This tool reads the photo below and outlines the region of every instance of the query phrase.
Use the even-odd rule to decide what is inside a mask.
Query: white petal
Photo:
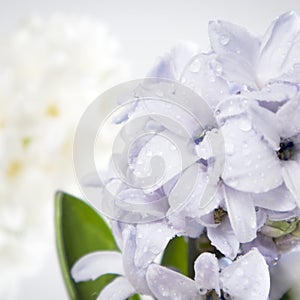
[[[135,294],[135,290],[126,278],[122,277],[118,277],[104,288],[99,295],[97,299],[98,300],[108,300],[106,299],[115,300],[125,300],[129,298],[131,296]]]
[[[243,95],[247,96],[260,101],[271,102],[284,102],[292,98],[296,95],[297,91],[297,87],[293,85],[282,83],[276,83],[278,82],[274,83],[264,87],[260,90],[256,91],[248,92],[243,93]],[[300,83],[300,79],[299,77],[299,81]]]
[[[171,52],[162,57],[147,75],[147,77],[153,77],[170,79],[177,80],[179,79],[183,70],[185,66],[192,57],[197,53],[198,49],[197,45],[190,42],[182,42],[177,45],[173,48]]]
[[[286,211],[293,210],[296,206],[296,204],[292,195],[287,188],[283,185],[280,186],[267,192],[263,193],[256,194],[252,194],[252,197],[254,201],[255,206],[256,206],[276,211]]]
[[[282,180],[280,172],[281,168],[276,152],[270,147],[266,141],[262,140],[262,134],[257,133],[248,117],[240,116],[242,117],[232,118],[225,123],[222,127],[223,134],[225,142],[225,154],[226,152],[225,168],[222,177],[225,183],[233,188],[241,191],[258,193],[267,191],[276,187],[282,183]],[[265,130],[269,130],[267,126]]]
[[[207,231],[208,237],[213,245],[222,253],[227,257],[231,259],[235,258],[238,252],[239,248],[239,242],[231,227],[229,220],[229,219],[224,217],[221,223],[218,227],[207,227]]]
[[[282,174],[285,184],[293,196],[299,208],[300,206],[300,186],[299,182],[300,174],[300,166],[298,162],[289,160],[291,161],[286,161],[282,163]]]
[[[291,12],[292,13],[285,13],[275,20],[270,27],[263,38],[261,46],[259,63],[257,70],[259,79],[263,84],[269,79],[275,78],[288,71],[295,63],[299,62],[300,55],[299,54],[299,43],[300,21],[299,17],[295,13]]]
[[[209,290],[215,290],[220,297],[219,276],[219,268],[218,261],[215,255],[210,253],[202,253],[196,260],[194,264],[195,274],[195,279],[196,287],[204,293],[205,293]]]
[[[155,222],[142,224],[137,224],[136,243],[135,262],[136,268],[146,268],[165,248],[170,240],[175,236],[176,232],[174,229],[169,226],[165,220]]]
[[[181,78],[181,82],[203,97],[203,98],[210,106],[214,108],[219,102],[226,98],[230,94],[229,87],[226,81],[218,75],[216,73],[216,65],[212,66],[211,61],[216,58],[216,54],[199,54],[192,59],[186,67]]]
[[[122,262],[122,256],[119,252],[109,251],[100,251],[98,252],[94,252],[86,255],[79,259],[72,268],[71,272],[73,279],[77,282],[83,281],[94,280],[99,277],[105,274],[118,274],[122,275],[124,272]]]
[[[291,83],[298,84],[300,81],[300,63],[295,63],[292,68],[286,73],[285,73],[281,76],[276,79],[276,81],[290,82]]]
[[[268,267],[266,263],[264,258],[257,249],[254,248],[246,254],[238,259],[230,265],[222,270],[221,275],[221,281],[223,286],[223,290],[228,293],[232,298],[239,300],[267,300],[269,292],[270,286],[270,279]]]
[[[249,61],[254,61],[255,57],[256,57],[259,45],[259,40],[254,37],[245,29],[241,27],[231,23],[223,21],[213,21],[209,23],[209,35],[213,50],[218,54],[235,53],[244,57]]]
[[[220,75],[229,80],[255,87],[255,80],[253,66],[254,68],[259,47],[259,41],[248,33],[246,30],[236,25],[223,21],[209,22],[209,34],[212,47],[217,55],[217,60],[221,67],[219,70],[220,71]]]
[[[297,95],[297,96],[288,102],[278,110],[277,114],[278,122],[278,126],[282,137],[287,138],[291,137],[297,134],[299,134],[300,130],[300,94]]]
[[[129,281],[135,288],[138,293],[147,294],[151,294],[148,287],[146,280],[146,268],[141,268],[136,267],[135,263],[136,241],[136,229],[133,225],[128,225],[123,231],[123,265],[126,277]]]
[[[264,140],[268,142],[269,146],[274,150],[278,150],[280,141],[280,138],[279,133],[277,129],[277,121],[276,114],[275,114],[267,109],[260,107],[256,102],[251,105],[249,114],[251,114],[250,116],[252,120],[253,127],[256,131],[261,133]]]
[[[147,281],[150,289],[156,298],[162,300],[183,300],[187,299],[192,300],[200,299],[200,295],[197,289],[194,281],[183,275],[179,273],[158,265],[153,264],[148,267],[147,274]]]
[[[235,53],[228,53],[223,55],[219,55],[216,60],[211,62],[215,69],[218,70],[220,76],[228,81],[236,83],[242,85],[246,85],[252,88],[256,88],[255,77],[255,73],[253,67],[253,61],[248,61],[247,58]]]
[[[236,235],[238,240],[243,243],[252,241],[256,236],[256,216],[255,209],[251,195],[247,193],[243,193],[235,190],[228,187],[224,187],[225,201],[231,225]]]

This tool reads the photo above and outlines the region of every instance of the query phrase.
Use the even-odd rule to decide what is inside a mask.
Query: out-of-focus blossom
[[[74,184],[72,161],[72,151],[73,137],[79,119],[89,103],[103,90],[125,79],[127,67],[119,57],[118,44],[99,21],[86,16],[59,14],[55,14],[45,19],[35,16],[23,21],[17,29],[0,43],[0,220],[0,266],[1,290],[20,276],[27,275],[34,271],[40,264],[41,259],[47,248],[45,241],[49,238],[53,196],[57,187],[66,188]],[[102,154],[109,150],[102,144]]]

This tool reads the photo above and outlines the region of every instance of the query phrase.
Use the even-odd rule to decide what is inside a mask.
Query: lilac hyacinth
[[[92,280],[106,273],[121,275],[100,292],[99,299],[125,299],[136,293],[160,299],[279,299],[292,285],[294,278],[286,276],[282,279],[279,274],[290,266],[293,257],[299,257],[300,225],[300,185],[298,181],[300,174],[300,129],[299,125],[300,113],[300,18],[294,13],[285,13],[276,19],[262,37],[255,37],[246,30],[228,22],[218,21],[209,23],[209,35],[212,49],[207,53],[200,53],[196,45],[182,43],[160,59],[147,76],[157,78],[156,95],[162,94],[159,78],[188,87],[205,101],[212,112],[216,122],[205,122],[206,126],[200,126],[190,118],[187,112],[179,107],[170,107],[163,101],[142,101],[138,99],[118,119],[119,124],[128,124],[139,117],[140,122],[122,131],[122,139],[132,141],[132,132],[153,132],[151,137],[142,136],[133,146],[127,157],[118,157],[124,176],[135,184],[152,172],[156,173],[165,167],[163,176],[158,182],[144,189],[123,183],[115,170],[108,172],[104,183],[91,180],[84,182],[92,188],[103,190],[103,198],[117,197],[118,202],[106,205],[119,216],[144,216],[145,223],[126,219],[111,220],[112,229],[121,253],[113,252],[102,252],[89,254],[78,261],[71,272],[76,281]],[[184,236],[187,241],[197,241],[189,249],[195,257],[189,263],[195,274],[189,278],[178,272],[160,265],[160,259],[169,241],[177,236]],[[196,105],[188,108],[201,116],[201,108]],[[152,161],[159,156],[161,160]],[[174,88],[174,95],[179,90]]]

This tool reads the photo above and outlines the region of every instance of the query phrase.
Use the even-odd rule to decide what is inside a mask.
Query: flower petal
[[[228,22],[222,21],[211,21],[208,28],[210,40],[213,50],[218,54],[236,53],[238,55],[245,57],[249,62],[253,62],[258,52],[259,44],[259,40],[253,36],[245,29],[237,25]]]
[[[299,52],[300,42],[299,36],[300,30],[300,19],[293,11],[282,15],[273,22],[264,36],[261,44],[260,57],[257,69],[258,77],[261,83],[265,83],[269,79],[278,77],[289,70],[295,63],[299,62],[300,58]]]
[[[228,217],[224,217],[221,223],[218,227],[207,227],[207,231],[208,237],[213,245],[222,253],[227,257],[231,259],[235,258],[238,252],[239,248],[239,242],[236,236],[231,227]]]
[[[184,84],[203,97],[206,102],[213,108],[222,100],[226,98],[230,93],[229,87],[226,81],[217,74],[216,75],[217,70],[216,65],[212,65],[211,61],[216,58],[216,54],[199,54],[190,60],[183,73],[181,80],[182,84]]]
[[[172,49],[171,53],[166,54],[165,56],[161,58],[147,75],[147,77],[166,78],[166,79],[177,80],[181,77],[181,74],[184,68],[189,61],[198,51],[198,46],[190,42],[182,42],[177,45]]]
[[[300,166],[298,162],[289,160],[291,161],[285,161],[282,165],[282,174],[285,184],[293,196],[299,208],[300,206],[300,186],[299,182],[300,174]]]
[[[228,213],[232,228],[236,235],[238,240],[243,243],[252,241],[256,236],[256,216],[255,209],[251,195],[248,193],[243,193],[235,190],[228,187],[224,187],[225,201]]]
[[[239,117],[228,119],[222,127],[223,134],[225,142],[225,149],[226,157],[224,173],[223,172],[222,178],[227,185],[240,191],[260,193],[275,188],[281,184],[282,180],[280,172],[281,168],[276,152],[270,147],[266,141],[262,140],[262,134],[257,133],[248,117],[244,116],[239,116]],[[270,140],[274,140],[273,139],[270,134]],[[269,127],[266,127],[266,133]]]
[[[277,115],[276,113],[278,120],[278,126],[282,137],[287,138],[291,137],[299,133],[300,131],[300,121],[299,123],[300,115],[300,95],[298,92],[297,96],[288,102],[278,110]]]
[[[100,251],[98,252],[94,252],[86,255],[79,259],[72,268],[71,272],[73,279],[77,282],[83,281],[94,280],[99,277],[105,274],[118,274],[123,275],[124,273],[122,262],[122,257],[119,252],[109,251]]]
[[[252,196],[255,206],[256,206],[276,211],[286,211],[293,210],[296,206],[296,204],[292,195],[289,191],[285,186],[286,185],[282,185],[268,192],[256,194],[252,194]]]
[[[270,102],[283,102],[287,101],[295,96],[297,92],[297,87],[293,85],[288,84],[284,83],[276,82],[262,88],[261,90],[249,92],[244,92],[243,95],[255,99],[259,101]],[[300,79],[299,77],[299,81],[300,83]]]
[[[244,252],[246,252],[250,251],[253,247],[257,248],[264,257],[267,263],[272,265],[273,264],[277,263],[279,256],[279,252],[275,245],[275,244],[272,238],[258,233],[257,238],[252,241],[249,243],[242,244],[242,248]]]
[[[209,35],[212,47],[217,55],[217,63],[220,66],[219,70],[220,75],[228,80],[248,85],[252,87],[256,87],[254,72],[253,68],[255,64],[259,46],[259,40],[252,36],[248,31],[243,28],[228,22],[220,21],[209,23]]]
[[[233,298],[239,300],[251,300],[255,299],[260,300],[264,300],[268,299],[268,297],[270,286],[270,277],[268,267],[266,263],[264,258],[257,249],[254,248],[246,254],[235,261],[230,265],[222,270],[220,277],[223,289],[226,292]]]
[[[218,261],[215,255],[210,253],[202,253],[196,260],[194,264],[195,274],[195,280],[196,286],[201,292],[205,293],[210,290],[215,290],[218,295],[220,296],[219,278],[219,268]]]
[[[197,289],[194,281],[183,275],[177,272],[173,271],[169,269],[155,264],[153,264],[148,267],[147,274],[147,281],[150,289],[156,298],[162,300],[169,300],[173,299],[184,300],[184,299],[195,300],[200,298],[200,295]]]
[[[169,226],[165,220],[155,222],[142,224],[137,224],[136,243],[135,262],[136,268],[146,268],[165,248],[170,240],[175,236],[176,232],[174,229]]]
[[[118,277],[104,288],[99,295],[97,299],[98,300],[108,300],[106,299],[115,300],[125,300],[129,298],[131,296],[135,294],[135,290],[133,287],[126,278],[122,277]]]
[[[129,281],[135,288],[137,292],[142,294],[151,295],[151,293],[148,287],[146,280],[146,268],[140,268],[136,267],[135,263],[136,241],[136,230],[135,226],[131,225],[127,225],[123,232],[123,265],[126,277]]]
[[[295,63],[292,68],[286,73],[285,73],[281,76],[275,79],[280,82],[280,81],[287,82],[295,84],[298,84],[300,81],[300,63]]]

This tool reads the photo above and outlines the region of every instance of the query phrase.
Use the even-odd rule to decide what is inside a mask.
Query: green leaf
[[[188,252],[187,243],[183,237],[174,237],[168,244],[164,253],[161,264],[168,267],[175,269],[181,272],[182,274],[187,275],[188,273],[188,264],[187,266],[188,258]]]
[[[55,198],[55,215],[56,241],[59,259],[63,275],[69,295],[71,300],[89,300],[96,299],[100,291],[117,276],[115,275],[104,275],[94,281],[82,282],[77,284],[73,280],[70,274],[70,270],[74,264],[80,257],[93,251],[106,250],[118,250],[109,227],[96,211],[83,201],[72,196],[58,191]]]

